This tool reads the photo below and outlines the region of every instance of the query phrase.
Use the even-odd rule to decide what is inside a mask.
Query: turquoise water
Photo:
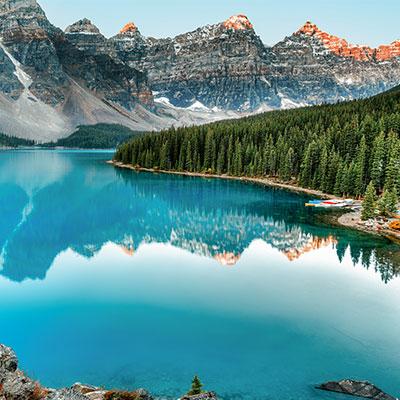
[[[109,387],[133,388],[143,387],[160,396],[175,397],[186,391],[194,374],[199,374],[208,389],[215,390],[223,399],[336,399],[342,397],[314,391],[313,385],[326,380],[348,377],[370,380],[394,395],[400,395],[400,282],[395,271],[399,263],[398,248],[386,240],[324,225],[321,212],[303,207],[307,197],[280,190],[236,182],[151,174],[117,170],[104,163],[112,154],[103,152],[55,151],[0,151],[0,342],[12,346],[21,358],[21,367],[46,385],[63,386],[82,381]]]

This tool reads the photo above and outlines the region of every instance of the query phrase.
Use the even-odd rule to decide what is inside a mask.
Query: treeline
[[[0,133],[0,147],[8,147],[29,146],[34,146],[35,142],[32,140],[23,139],[12,136],[9,136],[2,133]]]
[[[133,137],[137,133],[126,127],[116,124],[96,124],[98,125],[84,126],[79,126],[76,131],[69,136],[52,143],[45,144],[46,147],[64,147],[71,148],[94,149],[112,149],[117,147],[117,146]]]
[[[344,196],[363,196],[371,180],[378,193],[386,189],[400,193],[400,90],[393,91],[365,100],[293,110],[272,112],[237,120],[224,121],[203,126],[174,129],[140,136],[119,147],[115,155],[115,160],[147,168],[195,172],[200,172],[255,177],[273,177],[286,182],[295,182],[304,187]]]

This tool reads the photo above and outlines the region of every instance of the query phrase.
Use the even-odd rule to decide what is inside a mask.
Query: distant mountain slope
[[[8,134],[41,142],[53,141],[70,135],[77,126],[104,123],[123,125],[135,131],[148,131],[164,129],[173,126],[185,126],[247,115],[264,111],[335,102],[342,100],[368,97],[400,84],[400,47],[399,41],[374,49],[364,46],[352,46],[345,41],[322,31],[309,21],[298,31],[272,47],[265,47],[248,18],[243,15],[234,16],[221,23],[206,26],[174,38],[158,39],[143,37],[134,23],[127,23],[115,37],[107,38],[86,18],[69,26],[64,32],[52,25],[36,0],[0,0],[0,130]]]
[[[79,126],[77,130],[68,137],[60,139],[56,142],[46,144],[46,146],[51,147],[85,148],[88,149],[111,149],[115,148],[139,133],[133,131],[126,127],[121,125],[97,124],[98,125],[86,126]]]
[[[116,153],[115,160],[148,168],[157,167],[166,170],[170,170],[257,177],[273,177],[281,181],[296,183],[300,186],[338,195],[362,196],[371,180],[379,193],[385,190],[400,194],[400,86],[387,92],[364,100],[284,111],[276,111],[233,121],[224,121],[204,126],[170,130],[135,138],[120,147]]]

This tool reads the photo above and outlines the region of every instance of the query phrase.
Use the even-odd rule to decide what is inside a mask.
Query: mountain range
[[[41,142],[54,140],[69,135],[77,126],[104,123],[122,124],[136,131],[158,130],[172,126],[199,124],[222,119],[234,118],[264,111],[297,107],[368,97],[400,84],[400,40],[374,49],[367,46],[354,46],[344,40],[324,32],[310,22],[272,47],[264,45],[248,18],[243,15],[234,16],[221,23],[206,26],[173,38],[159,39],[144,37],[134,23],[127,23],[115,37],[107,38],[86,18],[68,26],[65,32],[51,24],[36,0],[0,0],[0,132]]]

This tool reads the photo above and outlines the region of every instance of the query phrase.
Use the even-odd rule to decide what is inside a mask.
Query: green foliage
[[[383,193],[381,197],[378,202],[378,207],[379,215],[381,215],[387,217],[391,216],[391,215],[397,211],[397,205],[398,199],[396,191],[388,189],[383,191]]]
[[[138,134],[130,129],[121,125],[101,124],[89,126],[79,126],[76,132],[75,132],[66,138],[60,139],[56,142],[46,144],[47,147],[62,147],[73,148],[96,149],[110,149],[114,148]]]
[[[382,193],[384,187],[400,192],[400,90],[395,90],[372,98],[333,105],[328,105],[292,110],[271,112],[237,120],[229,120],[206,125],[167,130],[157,133],[151,133],[136,137],[119,147],[115,155],[116,160],[148,168],[155,166],[168,170],[225,174],[236,176],[261,177],[270,177],[285,181],[295,180],[301,186],[339,195],[361,197],[365,194],[367,184],[372,180],[377,192]]]
[[[192,396],[193,395],[197,395],[202,393],[202,389],[203,385],[200,380],[198,376],[196,374],[193,379],[191,389],[188,393],[188,395]]]
[[[369,219],[374,218],[375,214],[376,202],[376,193],[373,181],[371,181],[368,186],[366,192],[362,207],[361,219],[365,221]]]
[[[8,147],[29,146],[34,146],[35,142],[31,140],[21,139],[16,137],[10,136],[0,133],[0,147]]]

